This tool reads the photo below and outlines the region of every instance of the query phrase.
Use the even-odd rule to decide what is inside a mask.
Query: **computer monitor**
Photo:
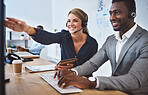
[[[5,32],[4,23],[5,13],[5,9],[4,0],[0,0],[0,95],[5,95],[5,76],[4,71],[5,57]]]

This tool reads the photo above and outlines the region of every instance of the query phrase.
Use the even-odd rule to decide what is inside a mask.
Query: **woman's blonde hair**
[[[88,27],[87,29],[88,16],[84,11],[78,8],[75,8],[71,10],[68,14],[68,16],[71,12],[73,14],[82,20],[82,24],[83,30],[84,33],[88,33],[89,35]]]

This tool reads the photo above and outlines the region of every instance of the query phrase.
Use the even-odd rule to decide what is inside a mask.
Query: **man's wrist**
[[[27,52],[29,52],[29,49],[26,49]]]
[[[75,75],[78,75],[78,72],[74,69],[70,69],[75,72]]]
[[[90,88],[91,89],[95,88],[97,84],[96,81],[90,81],[89,89]]]
[[[75,76],[76,74],[76,72],[72,70],[72,72]]]
[[[97,84],[97,79],[93,77],[89,77],[88,79],[90,83],[89,84],[89,88],[91,89],[96,88]]]
[[[96,88],[97,84],[97,79],[93,77],[90,77],[88,78],[84,76],[81,76],[84,78],[88,80],[89,82],[89,84],[87,88],[94,89],[92,88]]]

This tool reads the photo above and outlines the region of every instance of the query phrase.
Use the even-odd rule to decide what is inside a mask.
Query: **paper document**
[[[57,85],[58,81],[57,79],[53,79],[54,74],[40,74],[41,77],[49,84],[58,91],[62,94],[71,93],[83,92],[82,91],[82,90],[76,87],[72,86],[68,87],[63,89],[61,88]]]
[[[48,65],[34,66],[26,66],[25,69],[26,69],[33,72],[44,71],[51,70],[55,70],[55,68],[56,64],[50,64],[52,65]]]

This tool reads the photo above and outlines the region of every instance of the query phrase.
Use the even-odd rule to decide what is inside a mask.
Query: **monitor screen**
[[[4,0],[0,0],[0,95],[5,95],[5,82],[4,71],[5,57],[5,30],[4,23],[5,13],[5,9]]]

